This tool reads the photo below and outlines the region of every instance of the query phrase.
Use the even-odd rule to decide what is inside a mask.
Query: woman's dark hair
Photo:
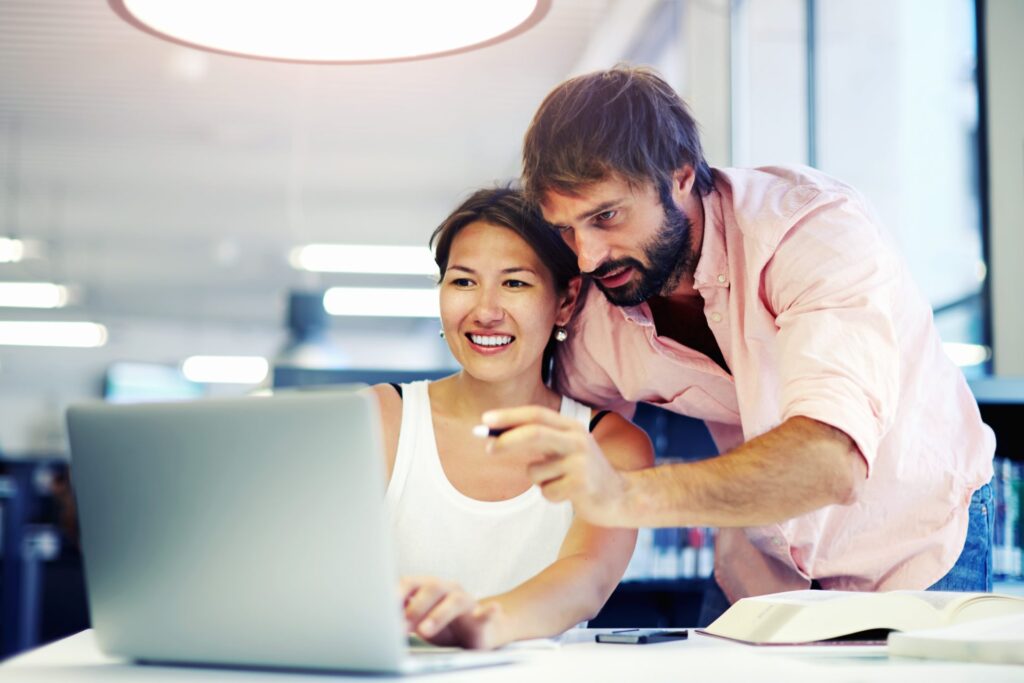
[[[549,190],[572,195],[582,187],[605,179],[612,173],[620,174],[632,184],[653,183],[658,188],[671,186],[671,174],[688,164],[692,166],[696,174],[695,186],[699,194],[708,194],[713,188],[712,173],[704,158],[697,124],[680,96],[651,68],[620,65],[611,69],[582,75],[560,83],[543,101],[528,129],[524,140],[522,181],[527,198],[533,203],[541,202]]]
[[[529,204],[520,190],[509,187],[479,189],[463,202],[433,231],[429,241],[442,281],[446,272],[452,243],[457,235],[470,224],[480,222],[510,229],[526,241],[550,273],[557,293],[563,294],[567,291],[570,281],[579,274],[576,257],[554,228],[545,222],[537,209]],[[545,349],[542,367],[542,381],[547,382],[556,342],[552,338]]]

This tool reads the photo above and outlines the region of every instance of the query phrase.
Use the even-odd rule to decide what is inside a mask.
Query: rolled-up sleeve
[[[893,318],[895,297],[900,277],[900,266],[891,248],[858,202],[842,196],[805,214],[786,232],[763,273],[764,294],[776,317],[782,421],[795,416],[806,416],[842,430],[857,444],[870,472],[882,438],[892,424],[899,399],[900,359]]]

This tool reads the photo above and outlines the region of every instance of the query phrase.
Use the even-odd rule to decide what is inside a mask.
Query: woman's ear
[[[569,282],[567,286],[566,291],[562,296],[555,322],[557,326],[564,326],[568,324],[571,319],[578,300],[582,280],[581,276],[575,276]]]

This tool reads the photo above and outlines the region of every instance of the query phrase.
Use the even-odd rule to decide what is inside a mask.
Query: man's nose
[[[574,241],[573,248],[577,256],[578,266],[581,272],[588,273],[594,270],[606,260],[607,249],[602,239],[591,230],[584,228],[574,230]]]

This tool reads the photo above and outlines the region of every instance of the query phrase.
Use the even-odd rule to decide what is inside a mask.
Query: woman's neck
[[[560,396],[541,382],[539,377],[532,380],[519,379],[500,382],[489,382],[476,379],[463,370],[455,374],[432,383],[431,388],[431,400],[436,408],[441,408],[442,412],[463,416],[475,420],[486,410],[532,404],[545,406],[557,410],[560,402]]]

